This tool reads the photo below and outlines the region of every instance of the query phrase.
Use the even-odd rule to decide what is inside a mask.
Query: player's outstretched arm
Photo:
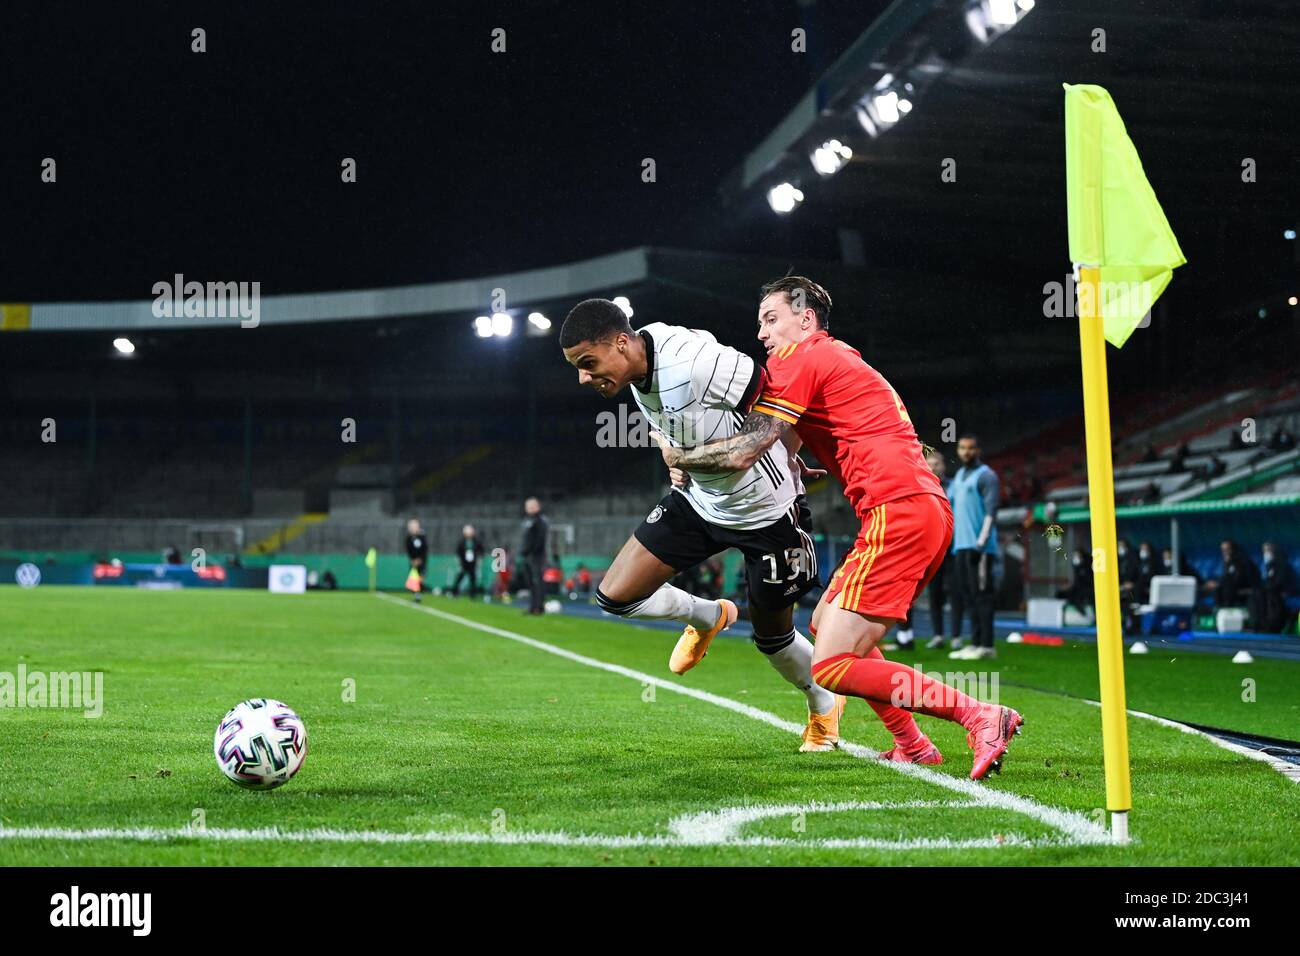
[[[789,423],[759,412],[750,412],[740,429],[734,436],[688,449],[671,447],[661,435],[654,433],[668,467],[701,472],[717,472],[740,471],[751,467],[792,427]]]

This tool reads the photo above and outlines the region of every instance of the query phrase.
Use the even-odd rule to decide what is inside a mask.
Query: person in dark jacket
[[[1184,554],[1180,554],[1179,557],[1177,570],[1174,569],[1173,553],[1172,548],[1163,548],[1157,574],[1166,576],[1177,575],[1196,578],[1199,590],[1201,580],[1200,576],[1191,565]]]
[[[1134,550],[1130,541],[1126,538],[1120,538],[1117,543],[1118,571],[1121,600],[1128,602],[1136,600],[1138,590],[1140,571],[1139,553]]]
[[[540,502],[535,496],[525,500],[525,511],[519,559],[527,569],[531,600],[528,614],[544,614],[544,584],[543,579],[547,557],[547,546],[549,538],[549,523],[543,512]]]
[[[468,580],[471,598],[478,598],[480,590],[478,564],[483,552],[483,546],[477,537],[474,525],[466,524],[463,528],[461,541],[456,548],[455,554],[459,563],[459,570],[452,589],[452,596],[459,596],[462,580]]]
[[[1208,584],[1209,589],[1215,593],[1217,607],[1245,607],[1260,584],[1259,569],[1234,540],[1223,540],[1220,546],[1222,561],[1222,571],[1219,577]]]
[[[1141,605],[1149,602],[1151,580],[1159,571],[1160,565],[1152,544],[1148,541],[1139,542],[1137,553],[1137,572],[1135,598]]]
[[[408,575],[408,589],[414,591],[413,601],[420,603],[425,586],[424,581],[427,567],[428,539],[417,517],[408,519],[405,548],[414,578]]]
[[[1138,553],[1127,538],[1120,538],[1117,543],[1117,553],[1120,603],[1126,632],[1134,630],[1136,626],[1136,609],[1140,603],[1138,596],[1139,592],[1140,563]]]
[[[1057,597],[1063,599],[1082,614],[1087,614],[1086,609],[1094,604],[1094,584],[1092,567],[1086,552],[1081,549],[1075,549],[1071,558],[1071,581],[1069,587],[1058,591]]]
[[[1288,615],[1286,604],[1287,598],[1296,590],[1296,577],[1284,549],[1269,540],[1263,544],[1263,559],[1261,569],[1261,580],[1252,597],[1251,614],[1254,630],[1261,633],[1283,633]]]

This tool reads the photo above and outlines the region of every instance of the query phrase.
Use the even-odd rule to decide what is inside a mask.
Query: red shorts
[[[823,599],[838,607],[864,614],[903,620],[911,606],[941,567],[950,544],[953,531],[953,517],[947,498],[929,494],[918,494],[887,502],[872,508],[864,518],[863,527],[852,552],[847,556],[832,578]]]

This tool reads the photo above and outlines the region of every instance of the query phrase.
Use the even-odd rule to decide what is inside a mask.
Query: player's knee
[[[768,635],[760,634],[756,628],[753,635],[754,646],[763,654],[770,655],[778,653],[791,645],[795,641],[796,631],[792,628],[782,634]]]
[[[626,617],[632,614],[644,603],[645,599],[641,598],[630,601],[620,601],[612,599],[602,590],[598,587],[596,591],[596,603],[603,610],[613,615]]]

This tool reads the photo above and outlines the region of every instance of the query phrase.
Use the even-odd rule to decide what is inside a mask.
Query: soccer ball
[[[241,787],[258,790],[270,790],[285,784],[302,766],[308,751],[307,731],[301,718],[283,702],[265,698],[257,698],[241,702],[228,712],[219,724],[214,737],[214,753],[218,766],[226,777]]]

